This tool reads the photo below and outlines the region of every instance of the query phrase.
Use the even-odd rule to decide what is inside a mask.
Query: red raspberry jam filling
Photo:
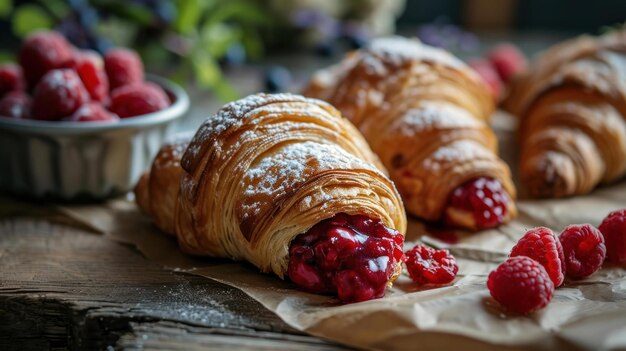
[[[288,270],[288,277],[303,290],[315,293],[336,293],[340,300],[345,303],[363,301],[383,297],[388,282],[396,274],[403,257],[403,248],[404,238],[398,231],[388,228],[381,222],[362,215],[351,215],[340,213],[334,217],[320,222],[305,233],[298,235],[291,244],[289,250],[290,258]]]
[[[449,198],[445,213],[445,225],[454,226],[469,227],[477,229],[485,229],[495,227],[503,223],[507,216],[507,208],[510,198],[498,180],[482,177],[470,181],[460,186],[453,191]],[[471,216],[467,221],[461,218],[460,214],[467,214]]]

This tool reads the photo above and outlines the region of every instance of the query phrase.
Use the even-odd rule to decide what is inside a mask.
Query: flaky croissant
[[[400,274],[403,236],[406,229],[406,219],[401,199],[393,184],[378,167],[382,167],[358,131],[331,106],[321,101],[288,94],[269,95],[259,94],[228,104],[202,124],[188,145],[183,141],[162,148],[149,173],[143,176],[136,188],[137,203],[144,212],[152,216],[161,229],[175,233],[182,249],[188,253],[248,261],[264,272],[272,272],[281,277],[288,275],[296,284],[312,292],[336,292],[343,301],[357,301],[381,296],[386,285]],[[368,243],[380,249],[373,257],[367,247]],[[181,159],[179,149],[187,147]],[[362,289],[362,285],[369,285],[370,290]]]
[[[520,178],[529,194],[536,197],[560,197],[588,193],[600,183],[608,183],[624,176],[626,172],[626,30],[623,29],[600,37],[583,36],[557,45],[539,56],[534,60],[527,74],[514,83],[509,96],[504,103],[505,108],[520,118]]]
[[[369,144],[389,170],[391,177],[398,187],[409,212],[428,221],[444,220],[450,224],[471,229],[479,229],[496,226],[515,216],[516,210],[514,203],[515,191],[508,166],[497,156],[497,138],[486,123],[494,109],[494,102],[486,86],[474,72],[459,60],[444,51],[422,44],[418,41],[399,37],[376,39],[365,48],[351,53],[340,63],[315,74],[303,94],[327,101],[336,107],[361,130]]]

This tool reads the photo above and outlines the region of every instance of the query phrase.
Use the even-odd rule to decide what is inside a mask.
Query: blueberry
[[[107,51],[113,47],[113,45],[111,41],[105,38],[97,37],[95,37],[90,39],[90,48],[98,52],[102,55],[104,55]]]
[[[342,28],[343,36],[346,40],[349,45],[352,49],[359,49],[365,46],[368,42],[370,38],[370,34],[368,30],[364,25],[352,22],[344,23]]]
[[[172,1],[162,0],[157,1],[154,7],[154,11],[158,19],[164,23],[170,23],[174,21],[177,16],[177,10],[175,6]]]
[[[77,11],[77,13],[78,19],[82,27],[87,28],[94,28],[98,22],[99,18],[98,14],[96,10],[90,7],[85,7],[81,10]]]
[[[291,81],[291,74],[288,69],[282,66],[272,66],[265,72],[264,79],[265,91],[272,93],[283,91],[290,85]]]
[[[480,45],[480,42],[478,37],[472,33],[466,32],[461,38],[459,44],[460,48],[464,51],[469,52],[474,51],[478,49]]]
[[[67,0],[67,2],[69,6],[72,10],[79,11],[85,7],[88,6],[86,0]]]
[[[239,66],[246,62],[246,51],[244,46],[240,43],[237,42],[230,45],[226,51],[222,59],[220,60],[223,65],[228,66]]]
[[[332,41],[325,41],[318,43],[315,47],[315,54],[321,57],[329,57],[333,56],[336,52],[336,46],[334,42]]]
[[[367,36],[357,35],[352,35],[347,37],[348,42],[351,48],[354,49],[359,49],[367,45],[368,41],[369,41]]]
[[[312,28],[317,27],[324,24],[329,20],[328,15],[321,11],[318,10],[302,9],[291,12],[290,19],[293,25],[298,28]]]

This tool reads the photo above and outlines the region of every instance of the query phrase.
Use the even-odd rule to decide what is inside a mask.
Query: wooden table
[[[234,349],[301,350],[308,349],[335,350],[341,347],[301,333],[288,326],[272,313],[239,290],[202,277],[168,271],[156,264],[147,260],[135,249],[82,229],[74,228],[32,216],[18,217],[0,219],[0,350],[57,349],[178,349],[183,350]]]

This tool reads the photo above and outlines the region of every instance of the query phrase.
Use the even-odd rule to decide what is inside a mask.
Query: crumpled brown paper
[[[130,199],[118,199],[101,206],[60,207],[60,211],[80,225],[102,233],[113,240],[134,244],[147,258],[158,262],[170,269],[201,275],[238,288],[263,304],[295,328],[348,345],[370,349],[393,350],[466,350],[532,349],[605,350],[626,349],[626,269],[618,267],[606,267],[586,280],[567,283],[556,291],[554,299],[544,310],[526,317],[507,316],[490,297],[485,285],[486,277],[507,255],[509,250],[528,228],[547,225],[558,233],[566,225],[574,223],[590,223],[597,226],[609,211],[626,207],[626,182],[599,189],[587,196],[557,200],[522,200],[518,202],[519,216],[515,221],[498,229],[479,233],[428,234],[425,226],[411,219],[407,236],[407,247],[420,240],[434,246],[449,249],[459,260],[460,272],[452,285],[441,287],[417,288],[406,275],[401,276],[383,299],[341,306],[335,298],[299,292],[290,284],[270,275],[261,274],[252,266],[242,263],[189,257],[178,251],[175,239],[160,232],[140,213]],[[494,121],[503,142],[501,152],[508,156],[516,155],[511,121],[501,116]]]

